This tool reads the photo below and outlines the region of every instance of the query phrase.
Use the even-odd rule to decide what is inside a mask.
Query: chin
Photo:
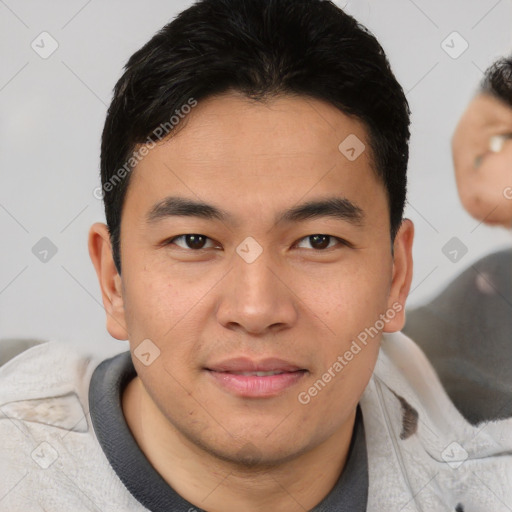
[[[507,229],[511,229],[512,227],[512,219],[503,220],[495,219],[487,219],[483,222],[487,225],[493,227],[501,227]]]
[[[256,468],[263,470],[267,470],[292,460],[302,454],[304,450],[297,450],[297,445],[283,446],[278,446],[274,443],[270,443],[266,446],[261,446],[257,440],[248,440],[243,444],[241,444],[239,449],[233,451],[233,447],[211,447],[203,446],[204,449],[217,458],[232,464],[242,469],[249,469],[253,470]]]
[[[485,201],[474,196],[470,198],[464,198],[461,202],[466,211],[476,220],[492,227],[500,226],[509,229],[512,225],[512,213],[511,204],[509,203]]]
[[[491,227],[502,227],[508,229],[512,227],[512,215],[500,212],[497,216],[495,211],[493,215],[489,216],[489,212],[492,211],[493,207],[491,207],[485,211],[480,210],[472,215],[475,219]]]

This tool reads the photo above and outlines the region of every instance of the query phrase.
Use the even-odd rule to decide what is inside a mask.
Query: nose
[[[217,311],[217,319],[225,328],[236,329],[252,334],[258,334],[273,333],[291,327],[297,320],[297,298],[283,270],[264,252],[256,260],[249,263],[235,253],[234,258],[234,267],[226,277],[226,281]]]

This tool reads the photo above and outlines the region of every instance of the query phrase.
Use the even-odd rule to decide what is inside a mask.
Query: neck
[[[127,386],[122,397],[122,407],[128,425],[141,450],[156,470],[169,485],[187,501],[210,512],[236,512],[243,510],[250,512],[277,510],[284,512],[295,512],[313,509],[332,490],[345,465],[352,435],[355,417],[355,409],[350,417],[335,434],[316,447],[278,465],[263,465],[247,466],[220,459],[203,448],[193,443],[173,426],[153,402],[137,376]]]

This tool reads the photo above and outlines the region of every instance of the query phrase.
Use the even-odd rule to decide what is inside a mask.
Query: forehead
[[[339,192],[340,197],[356,196],[365,197],[370,202],[385,197],[385,189],[373,170],[373,164],[367,132],[362,122],[346,115],[330,104],[316,99],[300,96],[280,96],[264,102],[256,102],[236,93],[228,93],[200,101],[184,119],[177,132],[151,150],[136,167],[131,176],[126,201],[131,197],[148,202],[176,193],[189,198],[200,199],[219,204],[231,204],[240,211],[264,205],[271,207],[281,201],[296,202],[308,196]]]
[[[340,154],[339,143],[350,135],[355,135],[362,141],[367,139],[367,133],[362,123],[354,117],[349,117],[327,102],[303,96],[284,95],[261,101],[252,100],[236,92],[230,92],[202,100],[184,120],[185,128],[169,139],[175,150],[181,153],[181,157],[191,162],[214,161],[219,158],[225,161],[234,161],[238,158],[244,159],[251,155],[260,158],[298,158],[306,156],[337,160]]]

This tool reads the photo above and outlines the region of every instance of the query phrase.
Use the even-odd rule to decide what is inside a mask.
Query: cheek
[[[355,271],[334,283],[328,293],[329,303],[324,303],[323,307],[315,310],[324,322],[323,335],[316,338],[315,345],[320,365],[317,370],[314,381],[329,381],[314,401],[316,410],[322,417],[334,424],[342,419],[342,415],[356,405],[372,374],[378,354],[380,345],[382,325],[381,315],[386,312],[388,287],[387,280],[382,279],[382,274],[374,275],[368,268],[365,273]],[[335,403],[345,404],[337,413],[331,406]]]
[[[479,169],[481,177],[481,185],[485,187],[486,192],[491,196],[495,196],[496,201],[500,201],[504,199],[503,192],[506,188],[512,184],[512,151],[508,151],[509,154],[503,153],[489,155],[483,163],[480,169]]]
[[[459,184],[459,196],[464,207],[474,218],[488,222],[495,222],[508,224],[512,216],[512,200],[508,198],[512,196],[509,192],[512,184],[512,174],[503,173],[501,169],[493,168],[491,160],[488,164],[482,166],[478,171],[478,175]]]
[[[301,391],[299,400],[309,412],[308,417],[304,419],[305,425],[313,418],[322,418],[321,430],[329,431],[338,427],[346,419],[348,412],[354,409],[366,387],[370,379],[374,369],[379,349],[379,338],[378,336],[365,345],[361,342],[347,343],[332,352],[325,365],[309,382]]]
[[[183,284],[176,278],[162,272],[156,272],[146,268],[139,271],[132,271],[126,277],[124,300],[129,336],[135,343],[135,338],[146,337],[163,340],[180,320],[184,318],[198,299],[193,287]]]
[[[317,343],[323,347],[317,352],[324,355],[322,363],[329,366],[337,356],[349,349],[351,342],[368,329],[374,333],[376,324],[382,314],[386,314],[391,277],[391,271],[390,255],[382,254],[381,258],[376,258],[374,262],[362,261],[347,268],[341,268],[323,277],[307,275],[300,280],[296,278],[295,285],[302,303],[306,306],[305,311],[317,324],[323,335],[318,338]],[[377,325],[379,331],[382,326],[380,321]],[[384,262],[379,265],[378,260]]]
[[[357,319],[361,320],[371,316],[385,306],[391,278],[391,272],[390,255],[382,253],[380,258],[375,255],[369,254],[354,259],[345,266],[340,265],[339,269],[335,269],[327,276],[323,288],[318,287],[310,294],[314,304],[320,304],[325,300],[326,310],[336,319],[342,320],[340,316],[344,317],[349,315],[351,319],[354,319],[353,323],[358,324]]]

